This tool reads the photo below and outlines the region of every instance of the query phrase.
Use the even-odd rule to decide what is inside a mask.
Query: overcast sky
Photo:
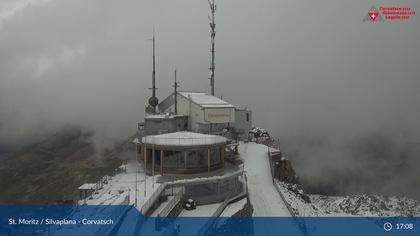
[[[340,188],[362,191],[373,188],[378,192],[420,196],[411,186],[419,181],[420,99],[420,28],[418,15],[407,21],[372,23],[362,21],[372,4],[394,7],[406,6],[420,9],[419,1],[357,1],[226,0],[217,2],[216,29],[216,94],[236,105],[245,106],[253,110],[254,125],[263,127],[279,138],[286,154],[295,164],[303,180],[326,184],[341,173],[346,180],[354,175],[366,176],[366,185],[353,184],[349,188],[345,179]],[[149,97],[151,81],[151,37],[155,27],[157,42],[157,84],[160,101],[170,93],[174,67],[177,67],[182,90],[209,90],[209,47],[208,4],[206,0],[89,0],[0,0],[0,144],[11,145],[66,123],[81,125],[96,131],[96,141],[104,145],[115,139],[125,137],[135,131],[137,122],[142,120],[145,101]],[[387,184],[378,186],[375,175],[384,172],[389,173]]]

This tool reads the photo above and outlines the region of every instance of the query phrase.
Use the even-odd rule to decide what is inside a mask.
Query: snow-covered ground
[[[126,171],[119,173],[112,177],[112,179],[108,180],[108,184],[104,184],[103,189],[98,190],[98,193],[93,195],[93,199],[88,199],[85,204],[92,205],[133,205],[140,211],[144,203],[150,198],[160,185],[157,181],[159,175],[153,176],[155,177],[145,175],[140,164],[133,159],[126,164],[125,167]],[[118,229],[118,234],[123,235],[133,235],[136,226],[131,220],[123,220],[121,225]],[[129,211],[126,217],[133,219],[139,216],[137,211]],[[116,214],[114,211],[109,214]],[[83,200],[78,203],[83,204]]]
[[[251,204],[254,210],[252,215],[259,217],[263,216],[268,217],[277,217],[279,216],[290,217],[291,215],[285,203],[276,189],[273,183],[268,156],[268,147],[264,145],[252,142],[246,143],[241,142],[239,146],[240,155],[244,162],[244,166],[247,177],[248,191]],[[254,222],[254,235],[278,235],[273,232],[269,221],[260,220],[258,224]],[[289,225],[290,227],[288,231],[291,235],[302,235],[302,232],[298,225],[290,218],[288,219],[292,222]]]
[[[285,199],[292,209],[292,214],[296,216],[318,216],[323,215],[322,211],[312,204],[304,201],[305,200],[301,197],[295,192],[288,189],[288,187],[297,186],[295,185],[287,184],[283,182],[276,180],[275,184],[277,184],[279,191],[281,191]]]
[[[140,210],[142,206],[152,194],[160,185],[157,181],[160,175],[150,176],[146,176],[142,170],[141,165],[133,159],[125,165],[126,171],[113,176],[112,179],[108,180],[108,184],[104,184],[102,189],[98,190],[98,193],[93,195],[93,199],[87,199],[86,204],[91,205],[136,205],[139,210]],[[80,200],[79,204],[83,204],[85,202]]]
[[[419,202],[409,198],[392,196],[392,197],[377,195],[362,195],[364,194],[345,196],[331,196],[306,194],[295,184],[290,184],[278,181],[275,181],[286,200],[293,210],[293,214],[299,216],[365,216],[384,217],[407,216],[416,216],[420,215],[420,206]],[[302,197],[302,196],[306,196],[306,200]]]
[[[419,202],[409,198],[392,196],[392,197],[377,195],[358,195],[344,196],[333,196],[313,195],[309,195],[313,205],[324,211],[325,215],[336,216],[356,215],[357,216],[382,216],[386,217],[391,216],[420,216],[420,207]]]
[[[254,209],[254,216],[291,216],[286,206],[273,184],[268,157],[268,147],[264,145],[251,142],[247,143],[241,142],[239,148],[240,155],[244,162],[244,167],[246,172],[248,185],[249,197]]]

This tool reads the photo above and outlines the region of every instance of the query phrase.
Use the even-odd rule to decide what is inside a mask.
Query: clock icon
[[[383,227],[385,231],[389,231],[392,230],[393,227],[391,223],[387,222],[386,222]]]

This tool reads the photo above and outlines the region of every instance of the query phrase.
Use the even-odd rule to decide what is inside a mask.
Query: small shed
[[[97,184],[95,183],[86,183],[82,185],[77,189],[79,190],[79,194],[80,200],[84,200],[89,197],[93,194],[97,187]]]

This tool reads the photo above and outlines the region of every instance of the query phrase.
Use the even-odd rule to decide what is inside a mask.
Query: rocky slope
[[[43,140],[10,154],[7,158],[0,160],[0,204],[21,203],[31,203],[29,204],[44,203],[71,202],[78,199],[78,194],[77,187],[84,182],[95,181],[103,175],[112,173],[121,163],[118,153],[123,152],[126,148],[122,145],[110,150],[104,152],[104,155],[99,155],[92,142],[91,138],[92,134],[84,132],[79,128],[67,126],[55,134]]]
[[[390,216],[420,216],[420,202],[415,200],[404,197],[373,195],[363,195],[363,194],[344,196],[329,196],[323,195],[307,194],[302,187],[296,180],[295,176],[290,163],[282,165],[288,170],[284,173],[292,173],[293,175],[289,177],[284,177],[284,175],[279,175],[277,180],[280,180],[277,183],[287,201],[293,210],[295,215],[304,216]],[[290,182],[286,180],[294,180]]]
[[[325,214],[334,215],[345,215],[368,216],[420,216],[420,205],[418,201],[403,197],[390,197],[378,195],[361,195],[339,196],[310,195],[311,202],[318,208],[323,210]]]
[[[416,200],[404,197],[375,195],[376,194],[360,194],[345,196],[332,196],[312,194],[306,193],[304,188],[299,180],[299,173],[296,173],[290,160],[282,156],[280,151],[270,157],[273,164],[273,175],[275,179],[275,183],[281,191],[293,214],[299,216],[420,216],[420,202]],[[275,140],[270,136],[268,132],[261,128],[254,128],[249,132],[253,134],[258,143],[258,138],[263,139],[261,143],[271,146],[275,144]]]

